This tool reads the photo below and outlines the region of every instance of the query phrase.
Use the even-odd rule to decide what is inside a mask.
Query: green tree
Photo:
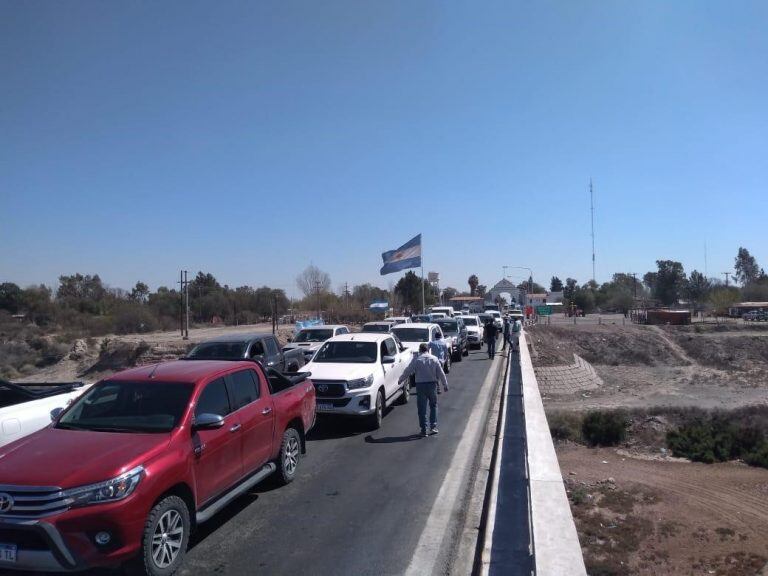
[[[697,270],[693,270],[690,275],[687,284],[687,288],[686,292],[689,299],[694,305],[699,305],[707,299],[711,287],[711,283],[702,273]]]
[[[550,292],[559,292],[563,290],[563,284],[561,280],[556,276],[553,276],[551,280],[550,287]]]
[[[449,300],[454,297],[458,294],[458,290],[452,287],[446,287],[443,291],[443,302],[447,303],[447,302],[451,301]]]
[[[576,279],[572,278],[567,278],[563,291],[564,291],[564,299],[569,301],[573,300],[576,291],[578,287],[578,283]]]
[[[487,286],[485,285],[478,285],[475,292],[475,296],[484,298],[486,294],[487,290]]]
[[[761,271],[756,260],[749,252],[746,248],[740,247],[737,254],[734,267],[736,272],[735,277],[743,286],[747,285],[757,280],[760,276]]]
[[[98,314],[102,313],[102,303],[107,293],[98,274],[92,275],[84,275],[78,273],[69,276],[63,275],[59,277],[59,286],[56,293],[56,300],[64,306],[75,309],[83,313]]]
[[[148,286],[139,280],[131,291],[130,295],[130,299],[137,302],[142,303],[146,303],[150,294],[150,290]]]
[[[479,280],[477,275],[473,274],[468,278],[468,284],[470,288],[470,296],[475,296],[479,285]]]
[[[398,296],[403,306],[411,310],[420,310],[422,301],[422,281],[420,277],[412,271],[408,271],[396,284],[394,290]],[[435,299],[428,281],[424,280],[423,283],[425,299],[425,305],[428,306],[434,303]]]
[[[727,315],[730,306],[739,300],[740,293],[738,289],[732,286],[719,286],[712,289],[709,296],[709,301],[713,308],[716,316],[722,316]]]
[[[23,299],[23,293],[20,287],[14,283],[8,282],[0,284],[0,308],[14,314],[20,310]]]
[[[687,281],[683,266],[680,262],[668,260],[657,260],[657,264],[658,268],[654,293],[654,297],[661,301],[664,305],[671,305],[677,303],[681,296],[685,294],[686,286]]]

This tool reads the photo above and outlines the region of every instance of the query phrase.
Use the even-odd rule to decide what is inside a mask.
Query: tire
[[[461,348],[460,348],[457,353],[452,360],[455,362],[461,362],[463,357],[463,356]]]
[[[464,349],[463,355],[466,357],[467,356],[469,356],[470,350],[469,344],[467,344]]]
[[[281,444],[279,456],[276,462],[277,466],[276,476],[277,480],[280,485],[286,485],[292,482],[295,478],[301,456],[301,437],[298,431],[294,428],[287,428],[284,433]]]
[[[384,405],[384,400],[383,393],[381,390],[377,393],[374,413],[367,417],[367,428],[372,431],[378,430],[381,426],[383,417]]]
[[[178,496],[172,495],[164,498],[153,507],[146,521],[142,538],[141,556],[145,573],[149,576],[170,576],[176,573],[183,562],[189,540],[191,527],[189,511],[185,502]]]
[[[410,399],[410,381],[404,384],[402,390],[402,394],[400,398],[400,404],[405,405],[409,403]]]

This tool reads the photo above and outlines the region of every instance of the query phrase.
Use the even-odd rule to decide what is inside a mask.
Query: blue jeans
[[[496,340],[495,338],[487,341],[487,345],[488,357],[492,359],[495,355],[496,344]]]
[[[430,413],[429,421],[431,429],[437,426],[437,389],[438,383],[434,382],[421,382],[416,384],[417,392],[417,407],[420,427],[422,431],[427,429],[427,420],[426,415],[427,403],[429,403]]]

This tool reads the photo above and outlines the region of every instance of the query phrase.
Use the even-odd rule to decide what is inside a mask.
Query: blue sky
[[[710,277],[731,268],[739,245],[746,246],[768,269],[768,2],[680,2],[431,2],[79,2],[4,2],[0,7],[0,281],[53,284],[60,273],[99,273],[108,284],[128,288],[140,279],[154,287],[173,284],[180,268],[209,271],[230,285],[272,285],[296,293],[294,278],[310,262],[330,272],[335,287],[369,281],[385,287],[400,275],[379,277],[380,253],[423,233],[426,269],[440,271],[443,284],[463,289],[471,272],[489,285],[501,278],[503,265],[531,266],[536,281],[547,284],[553,274],[585,281],[591,276],[588,182],[594,178],[598,281],[618,271],[644,273],[660,258],[681,260],[687,271],[703,268],[706,241]]]

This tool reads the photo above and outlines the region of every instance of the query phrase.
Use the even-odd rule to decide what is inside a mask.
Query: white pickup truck
[[[329,414],[366,418],[369,428],[374,430],[380,427],[385,409],[399,399],[402,404],[408,403],[410,395],[408,383],[402,384],[398,381],[414,355],[387,333],[354,333],[334,337],[327,340],[304,369],[312,374],[311,378],[316,390],[316,409],[319,414]]]
[[[52,412],[58,409],[66,408],[69,403],[85,391],[87,387],[81,382],[59,383],[13,383],[0,379],[0,447],[39,430],[50,424],[52,420]]]

